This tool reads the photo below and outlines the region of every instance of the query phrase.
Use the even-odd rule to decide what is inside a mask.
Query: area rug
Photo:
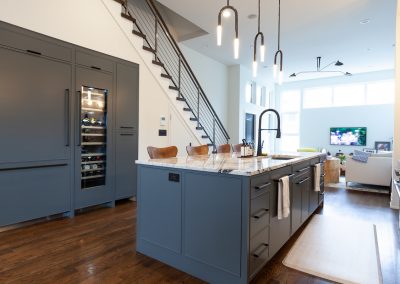
[[[331,183],[325,184],[325,187],[340,188],[342,188],[348,190],[361,191],[379,193],[386,194],[390,194],[390,189],[389,187],[373,185],[361,184],[359,183],[349,182],[346,187],[345,177],[341,177],[339,183]]]
[[[349,283],[378,284],[383,283],[381,270],[375,225],[359,221],[354,221],[347,218],[329,217],[321,215],[315,215],[300,236],[282,263],[288,267],[328,280],[340,283]]]

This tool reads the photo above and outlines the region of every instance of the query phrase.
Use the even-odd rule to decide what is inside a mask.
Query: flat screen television
[[[355,146],[366,146],[367,128],[365,127],[331,127],[330,130],[330,144],[332,145]]]

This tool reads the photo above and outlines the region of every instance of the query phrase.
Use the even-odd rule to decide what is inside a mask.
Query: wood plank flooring
[[[64,218],[35,224],[0,232],[0,283],[131,283],[204,283],[199,280],[164,264],[135,252],[136,202],[127,201],[118,204],[116,208],[103,208],[80,214],[73,219]],[[395,211],[388,208],[389,196],[375,193],[355,192],[334,188],[327,188],[324,208],[318,214],[342,216],[370,221],[377,224],[384,283],[400,283],[400,268],[399,233],[396,227],[397,217]],[[325,281],[282,266],[283,259],[301,232],[299,232],[287,243],[253,281],[253,283],[330,283]]]

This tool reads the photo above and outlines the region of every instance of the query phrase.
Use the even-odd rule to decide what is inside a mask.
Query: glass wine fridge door
[[[103,89],[93,88],[95,87],[81,86],[80,110],[81,120],[80,127],[81,155],[81,190],[88,190],[92,188],[106,185],[107,155],[107,99],[108,91]]]

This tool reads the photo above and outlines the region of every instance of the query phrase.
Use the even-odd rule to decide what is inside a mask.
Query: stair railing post
[[[216,120],[214,115],[213,117],[213,153],[216,153],[216,146],[215,135],[216,127],[215,129],[216,124]]]
[[[178,68],[178,90],[179,88],[178,93],[178,97],[181,97],[181,65],[182,63],[181,56],[182,55],[178,54],[179,61]]]
[[[200,127],[200,89],[198,89],[197,96],[197,120],[198,118],[197,123],[197,127]]]
[[[157,61],[157,57],[158,43],[158,23],[156,15],[155,18],[155,41],[154,45],[155,43],[154,51],[155,61]]]

